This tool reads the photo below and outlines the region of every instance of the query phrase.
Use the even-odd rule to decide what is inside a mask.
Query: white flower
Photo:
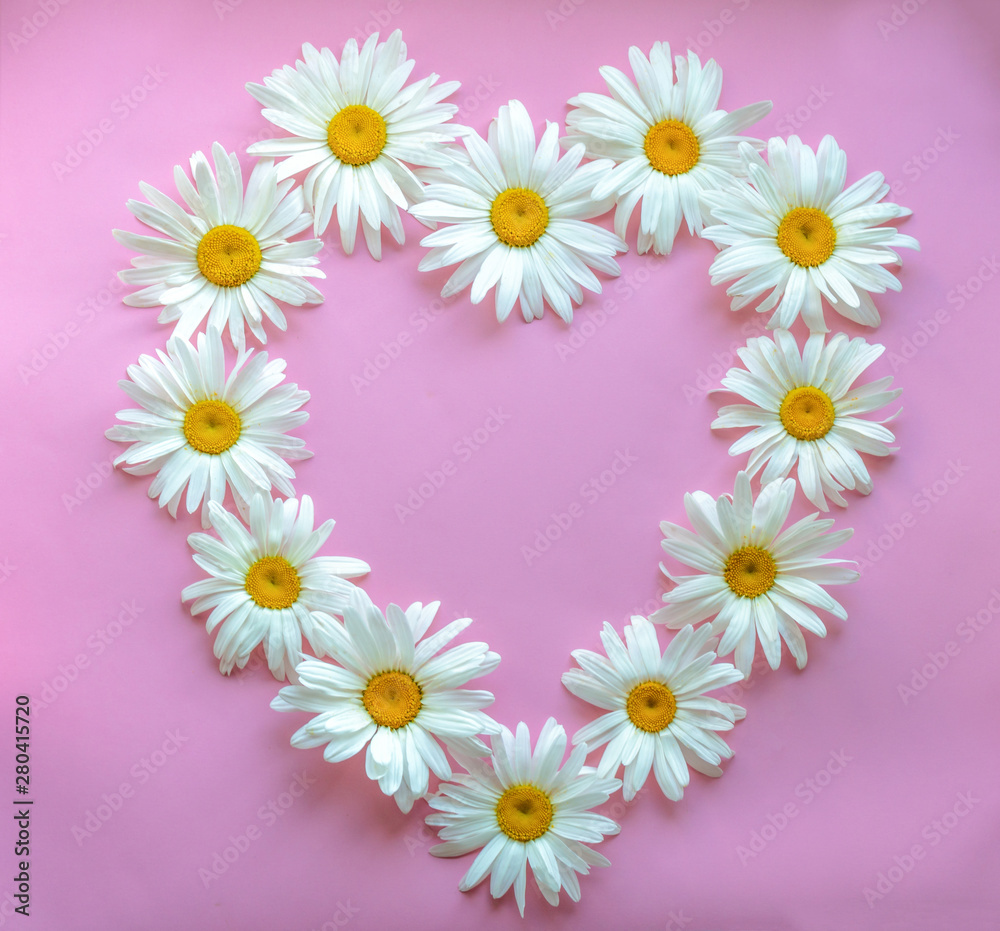
[[[724,495],[717,500],[702,491],[686,494],[683,502],[694,532],[667,521],[661,523],[663,549],[677,560],[700,571],[697,575],[671,577],[677,586],[662,596],[666,604],[649,618],[674,629],[713,617],[712,635],[722,635],[717,654],[726,655],[735,650],[735,665],[748,679],[758,636],[771,669],[779,667],[783,638],[800,669],[807,663],[807,647],[800,627],[824,638],[827,629],[812,607],[820,608],[843,620],[847,611],[820,586],[854,582],[859,576],[852,561],[819,557],[851,537],[852,529],[827,533],[834,520],[818,520],[815,512],[781,532],[795,494],[795,480],[784,479],[765,484],[754,502],[748,474],[740,471],[736,479],[734,496]]]
[[[384,614],[358,589],[343,611],[344,623],[328,617],[320,638],[323,649],[341,666],[307,658],[296,669],[300,684],[283,688],[271,704],[275,710],[318,712],[290,738],[292,745],[303,749],[325,745],[324,758],[334,764],[357,754],[367,743],[366,772],[370,779],[377,780],[384,794],[393,796],[402,811],[409,812],[415,800],[427,794],[430,770],[440,779],[452,778],[452,770],[438,739],[454,752],[469,756],[485,756],[490,751],[477,735],[498,732],[499,726],[481,710],[495,700],[491,692],[458,687],[495,670],[501,658],[484,643],[472,642],[440,652],[445,645],[472,623],[470,618],[457,619],[429,637],[423,638],[440,604],[412,604],[405,612],[391,604]]]
[[[688,766],[713,777],[721,776],[720,762],[733,756],[731,749],[715,732],[732,730],[735,721],[746,717],[743,707],[707,696],[703,693],[739,681],[743,675],[729,663],[714,663],[716,642],[709,627],[684,627],[661,654],[654,626],[644,617],[634,616],[625,628],[625,643],[608,622],[600,635],[608,658],[587,650],[575,650],[572,655],[582,668],[563,673],[562,682],[573,694],[607,711],[573,736],[573,745],[584,743],[591,749],[608,744],[597,769],[598,776],[614,776],[624,764],[623,798],[629,802],[644,785],[651,768],[665,796],[677,802],[690,779]]]
[[[304,210],[302,190],[291,181],[280,182],[271,160],[262,160],[253,167],[245,195],[238,158],[216,143],[212,147],[215,171],[200,150],[190,160],[194,186],[179,165],[174,168],[175,185],[191,213],[150,185],[140,181],[140,189],[151,203],[130,200],[127,206],[138,219],[167,238],[140,235],[120,230],[112,231],[119,242],[144,254],[132,260],[133,268],[118,273],[123,282],[145,286],[123,298],[127,305],[142,307],[165,305],[158,318],[161,323],[176,322],[173,335],[189,339],[207,315],[209,325],[223,330],[227,323],[233,344],[238,350],[245,346],[245,326],[262,343],[266,343],[263,316],[283,331],[287,321],[276,300],[295,306],[322,302],[324,296],[304,278],[325,276],[316,266],[321,240],[286,241],[309,226],[312,217]]]
[[[237,518],[214,501],[209,504],[210,523],[220,538],[203,533],[190,534],[187,542],[194,551],[193,561],[211,576],[185,587],[181,600],[191,602],[192,616],[210,610],[205,629],[210,633],[221,624],[213,649],[223,673],[229,675],[234,665],[243,669],[255,648],[262,643],[271,673],[279,680],[286,678],[300,659],[303,634],[315,651],[322,648],[326,617],[319,612],[339,613],[345,608],[355,586],[344,580],[369,573],[368,563],[349,557],[314,556],[332,532],[334,520],[328,520],[314,530],[313,502],[309,496],[284,501],[257,494],[250,503],[249,531]]]
[[[449,224],[425,237],[420,244],[433,248],[420,262],[419,270],[426,271],[461,263],[444,287],[441,296],[451,297],[471,284],[471,302],[478,305],[494,285],[497,320],[504,321],[518,299],[525,322],[542,317],[545,300],[566,323],[572,320],[573,302],[582,303],[584,288],[599,294],[603,288],[591,268],[616,277],[621,271],[613,256],[628,247],[618,236],[584,220],[608,211],[611,199],[595,200],[591,192],[596,179],[611,166],[606,160],[580,165],[585,148],[578,144],[559,160],[558,125],[549,122],[537,147],[532,121],[520,100],[504,105],[490,126],[487,142],[471,130],[463,139],[468,158],[457,148],[454,162],[447,170],[423,173],[430,182],[425,190],[426,200],[410,209],[423,222]]]
[[[594,189],[596,199],[612,193],[618,198],[614,230],[624,239],[632,212],[641,201],[638,252],[670,253],[683,216],[692,235],[704,226],[699,195],[731,182],[734,175],[745,173],[737,148],[741,141],[761,147],[763,142],[736,134],[770,113],[772,102],[764,101],[729,112],[718,109],[723,73],[713,58],[703,66],[695,52],[676,56],[676,81],[668,43],[655,42],[647,59],[637,46],[630,47],[629,58],[638,88],[620,70],[607,66],[600,69],[612,96],[584,92],[571,100],[564,146],[585,143],[588,157],[611,157],[617,165]]]
[[[550,904],[558,906],[560,890],[564,888],[574,902],[581,898],[577,873],[587,875],[591,866],[609,866],[608,859],[585,845],[620,832],[616,822],[588,810],[603,803],[622,785],[618,779],[603,778],[583,766],[587,751],[584,745],[577,746],[560,769],[567,742],[565,730],[551,718],[544,723],[533,754],[526,723],[518,723],[516,737],[505,727],[492,740],[492,767],[488,762],[464,761],[469,773],[456,775],[452,783],[443,783],[427,803],[438,812],[425,818],[428,825],[439,828],[442,842],[429,850],[436,857],[457,857],[483,847],[459,884],[460,891],[469,891],[491,874],[490,889],[493,898],[501,897],[513,885],[518,908],[523,917],[527,869],[529,865],[539,889]]]
[[[228,486],[240,511],[245,514],[253,494],[277,488],[282,494],[293,496],[294,469],[285,461],[311,458],[303,440],[286,433],[308,420],[308,413],[298,410],[311,396],[294,384],[283,384],[285,360],[268,361],[267,352],[241,351],[227,378],[221,335],[212,328],[206,334],[197,334],[197,349],[186,340],[175,337],[168,340],[166,353],[158,349],[158,360],[146,354],[127,369],[129,378],[118,385],[141,407],[117,412],[121,423],[105,432],[109,439],[133,444],[114,461],[132,475],[157,474],[148,491],[174,518],[186,487],[186,509],[191,514],[201,505],[202,526],[209,527],[209,502],[222,504]]]
[[[734,182],[725,190],[704,192],[702,199],[716,223],[701,233],[722,249],[709,268],[713,284],[737,279],[728,289],[733,311],[744,307],[766,291],[772,292],[756,308],[759,313],[773,312],[767,327],[788,329],[799,314],[812,332],[826,332],[821,297],[847,319],[869,326],[879,325],[880,317],[869,294],[901,289],[899,281],[882,265],[902,263],[895,247],[920,248],[915,239],[883,224],[912,212],[893,203],[879,203],[889,190],[880,171],[869,174],[845,190],[846,157],[831,135],[824,136],[815,153],[795,136],[768,140],[768,164],[747,144],[739,146],[749,182]]]
[[[731,368],[721,384],[752,403],[723,406],[712,428],[755,427],[730,447],[730,456],[752,451],[746,470],[751,477],[764,467],[761,484],[787,476],[795,466],[799,483],[807,498],[822,511],[828,511],[826,496],[843,508],[847,503],[840,492],[847,488],[868,495],[872,489],[871,478],[859,452],[885,457],[893,451],[894,434],[880,422],[855,416],[876,410],[898,397],[901,390],[890,390],[892,376],[852,388],[859,375],[884,352],[884,346],[838,333],[825,346],[823,333],[810,335],[800,356],[794,337],[786,330],[775,330],[774,341],[766,337],[751,339],[737,352],[747,369]]]
[[[287,156],[277,167],[282,179],[309,168],[304,184],[305,198],[314,214],[314,233],[319,236],[329,225],[335,206],[343,249],[353,253],[359,217],[369,251],[377,260],[381,255],[381,227],[384,223],[398,244],[405,240],[399,211],[422,198],[421,185],[407,165],[438,166],[448,163],[444,148],[460,128],[445,124],[457,111],[457,106],[440,102],[460,87],[458,81],[436,85],[438,74],[404,86],[415,63],[407,58],[400,30],[394,31],[386,42],[378,43],[378,32],[369,37],[360,50],[355,39],[348,39],[339,61],[328,47],[318,51],[308,43],[303,46],[303,60],[275,71],[260,84],[247,83],[247,90],[263,105],[262,116],[294,136],[254,143],[247,151],[254,155]]]

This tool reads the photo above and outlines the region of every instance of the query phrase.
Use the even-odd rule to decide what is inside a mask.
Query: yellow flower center
[[[541,237],[547,228],[549,217],[548,209],[542,197],[532,190],[524,188],[510,188],[501,192],[495,199],[491,207],[490,219],[498,238],[509,246],[522,247],[531,246]]]
[[[216,455],[230,448],[239,440],[241,433],[241,420],[237,412],[226,402],[219,400],[201,400],[192,405],[186,412],[183,425],[183,431],[190,446],[199,452]]]
[[[221,225],[210,229],[202,238],[196,251],[196,261],[203,276],[220,287],[237,287],[249,281],[259,270],[262,258],[260,246],[254,236],[243,228],[231,225]]]
[[[774,585],[777,569],[774,559],[769,552],[757,546],[748,545],[734,551],[727,559],[724,570],[724,578],[728,586],[736,595],[746,598],[755,598],[767,592]]]
[[[821,438],[827,434],[835,423],[835,412],[833,403],[826,393],[816,387],[805,386],[795,388],[786,395],[779,409],[779,415],[782,423],[788,433],[799,440],[812,441]]]
[[[676,700],[671,690],[661,682],[647,681],[637,685],[629,692],[626,702],[626,711],[633,724],[639,729],[649,733],[657,733],[668,727],[674,718],[677,710]]]
[[[409,674],[399,671],[388,671],[371,676],[362,695],[362,701],[366,710],[377,725],[395,730],[411,723],[417,717],[422,705],[422,691],[419,685]]]
[[[800,266],[811,267],[822,265],[833,254],[836,243],[836,231],[830,218],[820,209],[805,207],[800,207],[790,210],[781,221],[777,234],[777,242],[783,253],[794,263]]]
[[[501,831],[513,840],[527,842],[541,837],[547,832],[552,822],[554,811],[551,801],[545,792],[533,785],[521,784],[506,789],[498,801],[495,810],[497,822]]]
[[[255,562],[246,573],[245,589],[258,606],[270,609],[285,609],[295,603],[300,593],[301,583],[298,573],[289,561],[279,556],[264,556]]]
[[[650,164],[655,170],[668,175],[679,175],[690,171],[698,162],[700,151],[698,138],[688,125],[678,120],[668,119],[659,122],[650,128],[645,137],[644,150]]]
[[[340,161],[355,166],[367,164],[378,158],[386,143],[387,135],[385,120],[376,110],[364,105],[350,105],[341,110],[330,120],[327,130],[327,139],[329,148]]]

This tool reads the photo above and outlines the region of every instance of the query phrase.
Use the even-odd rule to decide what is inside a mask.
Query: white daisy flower
[[[812,514],[781,532],[794,498],[795,480],[783,479],[765,484],[754,502],[747,472],[737,474],[734,494],[715,499],[701,490],[685,495],[685,509],[695,532],[664,520],[662,549],[682,563],[700,570],[700,574],[673,578],[661,563],[661,570],[677,585],[662,596],[666,604],[649,618],[675,629],[713,617],[712,635],[722,635],[718,650],[720,656],[735,652],[735,665],[748,679],[758,637],[771,669],[779,667],[783,638],[800,669],[807,663],[807,647],[800,627],[822,638],[827,628],[813,609],[820,608],[844,621],[847,611],[820,586],[850,583],[860,578],[852,561],[820,557],[852,536],[852,529],[826,533],[835,521]]]
[[[492,740],[492,762],[465,761],[469,773],[456,775],[451,783],[442,783],[438,794],[427,801],[438,812],[425,818],[428,825],[439,828],[443,842],[429,849],[432,855],[452,858],[482,848],[458,886],[461,892],[470,890],[490,875],[490,894],[498,899],[513,885],[517,905],[523,918],[527,867],[531,870],[538,888],[549,903],[556,906],[563,888],[574,902],[581,898],[577,873],[587,875],[591,866],[610,866],[608,859],[585,845],[620,832],[618,823],[588,810],[603,803],[622,785],[618,779],[606,778],[583,766],[587,751],[585,745],[576,746],[560,770],[567,743],[565,730],[551,718],[544,723],[533,754],[527,724],[519,722],[515,736],[505,727]]]
[[[722,71],[713,58],[703,66],[695,52],[676,56],[676,80],[668,43],[655,42],[647,59],[637,46],[630,47],[629,58],[638,88],[620,70],[607,66],[600,69],[612,96],[585,92],[571,99],[564,145],[585,144],[589,158],[611,157],[617,165],[595,186],[594,197],[617,196],[615,230],[623,239],[634,210],[641,200],[638,252],[670,253],[683,217],[692,235],[704,227],[699,195],[731,182],[734,175],[745,173],[736,147],[742,141],[762,148],[764,142],[736,135],[771,112],[771,101],[764,101],[729,112],[717,108],[722,86]]]
[[[243,669],[254,649],[262,643],[271,673],[282,681],[302,659],[302,635],[316,652],[322,650],[326,618],[319,612],[340,613],[348,604],[354,585],[345,580],[369,573],[369,564],[351,557],[314,556],[332,532],[334,520],[328,520],[314,530],[313,502],[309,496],[281,501],[258,493],[250,502],[249,531],[236,517],[214,501],[209,504],[210,523],[219,538],[203,533],[190,534],[187,542],[194,551],[193,561],[211,576],[185,587],[181,600],[192,601],[190,610],[193,616],[210,610],[205,627],[210,634],[221,624],[213,649],[223,673],[229,675],[234,665]]]
[[[759,313],[773,312],[767,327],[788,329],[799,314],[812,332],[826,332],[821,296],[841,315],[863,325],[877,326],[881,319],[869,294],[901,289],[898,279],[882,266],[901,263],[896,247],[919,249],[918,241],[885,223],[911,214],[910,210],[892,203],[879,203],[889,190],[881,172],[873,172],[844,190],[847,157],[830,135],[824,137],[815,153],[794,135],[786,141],[776,137],[768,140],[768,163],[748,144],[739,146],[749,182],[733,182],[726,190],[708,191],[701,195],[715,222],[701,233],[722,249],[709,268],[713,284],[737,279],[728,289],[733,311],[746,306],[767,290],[771,292],[756,308]]]
[[[359,217],[368,248],[374,259],[381,257],[381,228],[384,224],[398,244],[405,240],[399,212],[420,199],[422,186],[408,166],[440,166],[448,163],[445,147],[461,128],[445,124],[457,111],[457,105],[440,102],[461,87],[457,81],[437,84],[438,74],[404,86],[414,66],[398,29],[384,42],[378,43],[378,33],[371,35],[360,50],[355,39],[348,39],[339,61],[330,49],[303,45],[303,61],[274,71],[262,84],[247,83],[247,91],[264,106],[262,115],[294,137],[259,141],[249,147],[248,154],[287,157],[277,166],[280,179],[309,168],[304,184],[305,198],[314,214],[314,229],[317,237],[327,229],[335,208],[344,252],[353,253]]]
[[[304,278],[326,276],[316,266],[321,240],[286,241],[309,226],[312,217],[304,210],[302,192],[290,182],[279,183],[273,163],[263,160],[254,165],[245,194],[238,158],[215,142],[212,148],[215,172],[203,152],[195,152],[190,161],[193,185],[179,164],[174,170],[175,185],[191,213],[184,210],[174,200],[142,181],[139,186],[149,203],[129,199],[127,206],[138,219],[167,238],[112,231],[117,241],[144,254],[131,260],[134,267],[118,273],[122,282],[144,286],[123,298],[126,304],[138,307],[165,305],[158,318],[161,323],[175,323],[173,335],[188,339],[208,315],[208,325],[221,329],[227,324],[234,347],[243,349],[247,327],[261,343],[266,343],[263,316],[283,331],[287,322],[275,299],[295,306],[322,302],[324,296]]]
[[[563,673],[562,682],[571,693],[608,712],[579,730],[573,737],[573,745],[584,743],[591,749],[608,744],[596,771],[600,777],[614,776],[624,764],[623,797],[629,802],[644,785],[652,767],[661,790],[670,800],[679,801],[690,779],[688,766],[715,778],[723,774],[719,764],[734,753],[716,732],[732,730],[735,721],[745,718],[743,707],[710,697],[703,693],[742,680],[742,674],[730,663],[714,663],[716,641],[708,625],[695,629],[685,625],[661,654],[654,626],[644,617],[634,616],[625,628],[625,643],[608,622],[600,635],[608,657],[586,650],[575,650],[572,655],[582,668]]]
[[[288,496],[295,496],[291,481],[296,475],[286,460],[302,460],[312,456],[301,439],[286,433],[307,421],[309,414],[299,409],[311,396],[294,384],[283,384],[285,360],[268,361],[267,352],[242,351],[227,377],[221,335],[213,328],[197,335],[196,347],[183,338],[171,338],[157,359],[145,354],[127,369],[129,378],[118,384],[140,407],[117,412],[123,422],[105,432],[109,439],[133,444],[113,463],[133,475],[157,474],[147,493],[175,518],[186,487],[186,511],[191,514],[200,506],[203,527],[209,527],[209,502],[223,503],[228,486],[240,511],[245,515],[253,494],[275,489]]]
[[[877,410],[900,395],[900,389],[890,390],[892,376],[852,388],[859,375],[883,353],[884,346],[838,333],[826,345],[823,333],[810,335],[801,354],[791,333],[778,329],[772,340],[766,337],[751,339],[737,352],[747,369],[731,368],[722,382],[725,388],[747,399],[751,403],[722,406],[712,429],[755,427],[732,445],[729,452],[734,456],[750,451],[747,473],[753,477],[762,467],[761,484],[786,476],[795,466],[800,486],[808,499],[823,512],[828,510],[826,496],[842,508],[848,504],[840,492],[849,488],[867,496],[873,490],[870,475],[859,453],[886,456],[895,451],[893,433],[883,425],[897,415],[878,422],[855,416]]]
[[[344,623],[328,617],[320,638],[322,649],[341,665],[306,658],[296,669],[299,684],[283,688],[270,706],[279,711],[303,710],[318,713],[290,738],[294,747],[309,748],[325,745],[324,758],[334,764],[357,754],[367,743],[366,772],[370,779],[377,780],[383,793],[394,797],[401,811],[409,813],[415,800],[427,794],[430,771],[440,779],[452,778],[451,767],[438,739],[452,751],[468,756],[486,756],[490,751],[477,735],[498,732],[499,726],[481,710],[495,700],[491,692],[458,687],[495,670],[501,658],[481,642],[468,643],[440,652],[444,646],[473,622],[468,618],[457,619],[429,637],[424,638],[440,604],[413,604],[405,611],[390,604],[385,615],[358,589],[343,611]]]
[[[628,247],[618,236],[584,220],[606,213],[612,202],[593,199],[591,191],[597,178],[611,166],[607,160],[580,165],[585,148],[578,144],[559,160],[558,125],[548,122],[538,146],[530,117],[520,101],[514,100],[502,107],[489,129],[487,142],[471,130],[463,139],[468,158],[458,148],[454,163],[445,171],[423,173],[430,182],[425,191],[426,200],[409,211],[423,222],[449,224],[425,237],[420,243],[432,249],[420,262],[419,270],[427,271],[461,263],[442,290],[442,297],[451,297],[471,284],[471,302],[478,305],[494,285],[497,321],[505,320],[518,299],[525,322],[542,317],[545,300],[566,323],[572,320],[573,302],[582,303],[584,288],[600,294],[602,287],[592,268],[614,277],[621,273],[614,256]]]

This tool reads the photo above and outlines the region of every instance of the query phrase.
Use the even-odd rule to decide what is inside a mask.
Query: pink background
[[[996,493],[998,283],[989,265],[997,248],[997,8],[983,2],[695,3],[507,2],[119,2],[3,0],[0,244],[4,309],[3,366],[2,684],[9,724],[15,694],[32,695],[32,928],[367,929],[397,928],[988,929],[1000,924],[996,694],[999,624],[958,628],[970,614],[989,622],[1000,609]],[[471,860],[431,858],[422,802],[406,817],[365,778],[361,756],[335,767],[287,742],[304,718],[268,710],[277,686],[261,663],[228,680],[219,675],[201,619],[191,619],[178,594],[199,576],[184,541],[197,519],[172,520],[145,497],[149,480],[106,472],[119,447],[103,437],[127,399],[115,384],[129,363],[167,341],[153,311],[125,308],[107,288],[131,254],[112,240],[111,227],[140,228],[123,206],[143,179],[173,194],[172,166],[217,140],[238,151],[272,131],[243,86],[294,60],[304,40],[338,49],[375,14],[403,31],[417,69],[462,81],[460,118],[481,132],[508,98],[522,98],[537,122],[564,119],[569,96],[603,89],[598,66],[627,67],[627,46],[662,38],[716,57],[724,68],[723,107],[774,99],[758,135],[799,133],[812,146],[830,131],[849,154],[849,181],[882,169],[914,216],[902,226],[924,245],[902,272],[903,291],[877,300],[886,322],[872,337],[891,350],[869,374],[895,374],[904,392],[897,458],[872,464],[876,492],[833,516],[856,531],[842,555],[869,560],[859,584],[839,591],[851,618],[810,644],[809,667],[756,674],[742,697],[749,715],[730,737],[736,753],[721,781],[695,776],[681,804],[668,803],[651,783],[632,805],[605,805],[624,830],[600,848],[614,863],[583,880],[583,901],[551,909],[531,890],[523,924],[512,900],[455,891]],[[761,326],[752,311],[730,314],[723,290],[707,283],[713,245],[683,235],[669,260],[624,255],[622,279],[585,303],[569,329],[552,314],[530,327],[513,318],[504,326],[462,294],[432,315],[446,273],[418,274],[420,226],[406,219],[408,242],[376,264],[363,250],[348,259],[331,236],[322,307],[289,311],[290,328],[267,345],[312,397],[303,436],[314,453],[295,485],[339,524],[324,552],[361,556],[375,567],[365,585],[377,603],[442,600],[441,620],[467,615],[504,661],[489,681],[498,720],[538,727],[551,713],[572,732],[594,713],[559,684],[573,648],[599,649],[599,626],[657,606],[660,519],[683,521],[683,492],[730,490],[739,464],[709,427],[718,403],[706,398],[734,347]],[[530,566],[521,550],[575,501],[583,514]],[[395,509],[447,459],[458,471],[403,522]],[[0,925],[20,926],[8,899],[15,868],[7,820],[0,852]],[[454,449],[499,407],[510,419],[470,456]],[[582,490],[623,452],[635,461],[591,502]],[[0,739],[0,801],[13,784],[12,734]],[[899,692],[935,654],[942,669],[911,695]],[[234,842],[247,849],[206,885],[204,878]],[[118,809],[89,836],[78,833],[109,799]],[[388,344],[403,351],[363,387]],[[977,800],[962,818],[951,814],[962,792]],[[884,898],[865,903],[881,872]]]

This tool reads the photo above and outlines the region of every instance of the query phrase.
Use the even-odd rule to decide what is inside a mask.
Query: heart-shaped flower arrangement
[[[846,188],[846,156],[829,135],[814,152],[796,137],[761,142],[738,134],[771,110],[768,102],[720,111],[721,69],[690,52],[673,60],[665,43],[628,51],[635,83],[614,67],[600,69],[611,96],[588,92],[571,99],[565,136],[549,121],[539,140],[525,107],[516,99],[501,108],[486,137],[449,121],[458,109],[445,101],[459,86],[433,76],[408,84],[412,66],[398,30],[385,41],[347,42],[340,57],[305,44],[301,60],[248,87],[266,118],[290,135],[252,144],[257,161],[244,188],[239,160],[218,143],[173,175],[184,206],[147,184],[128,208],[160,237],[115,231],[120,242],[140,252],[121,280],[141,287],[125,303],[161,307],[159,321],[176,325],[164,352],[140,358],[120,384],[136,404],[107,435],[130,446],[115,462],[136,475],[155,474],[148,492],[175,517],[181,502],[213,532],[189,536],[195,562],[207,575],[182,592],[194,615],[205,613],[222,673],[244,667],[259,646],[283,687],[271,707],[314,714],[290,739],[336,763],[366,749],[366,772],[405,811],[426,798],[442,842],[430,851],[444,857],[480,851],[459,886],[464,892],[488,877],[494,898],[512,888],[523,915],[528,867],[545,899],[556,905],[561,889],[579,899],[578,875],[609,862],[591,847],[620,827],[593,810],[620,788],[629,801],[652,774],[667,799],[681,800],[691,769],[716,777],[732,752],[721,737],[745,711],[707,693],[749,677],[758,641],[769,666],[778,668],[784,642],[799,668],[807,663],[804,631],[826,635],[818,610],[847,617],[825,588],[857,579],[852,563],[824,555],[851,535],[815,513],[784,528],[798,487],[816,507],[846,506],[845,489],[868,494],[873,486],[861,454],[886,456],[894,437],[882,422],[862,417],[895,399],[889,379],[855,384],[883,347],[838,333],[827,341],[822,303],[857,323],[878,325],[872,295],[900,285],[886,267],[917,242],[885,224],[910,212],[882,200],[889,189],[877,172]],[[689,527],[663,522],[663,550],[693,573],[674,577],[661,610],[601,633],[605,654],[575,650],[577,666],[561,676],[567,690],[602,711],[571,740],[551,717],[532,744],[524,722],[510,730],[484,713],[494,695],[465,685],[494,671],[501,658],[481,642],[447,645],[472,622],[460,618],[429,634],[439,604],[378,607],[349,580],[370,571],[360,559],[317,555],[334,527],[331,519],[316,527],[310,497],[294,498],[292,462],[312,455],[290,431],[305,422],[308,393],[283,382],[285,363],[246,346],[246,330],[266,344],[268,325],[288,326],[281,306],[320,303],[319,238],[336,218],[344,253],[352,253],[359,224],[371,255],[380,258],[382,226],[403,243],[402,209],[430,227],[421,271],[456,266],[441,294],[449,298],[469,287],[475,305],[492,290],[499,323],[518,305],[525,322],[540,319],[547,305],[571,326],[574,306],[604,287],[596,273],[616,277],[632,215],[639,209],[637,252],[669,253],[681,225],[717,244],[711,283],[729,281],[734,311],[758,300],[775,334],[749,340],[721,387],[746,401],[722,407],[713,428],[750,428],[729,451],[750,456],[730,495],[686,494]],[[789,329],[799,315],[812,333],[800,349]],[[615,208],[614,233],[588,221]],[[662,650],[653,622],[678,631]],[[597,768],[584,766],[589,751],[604,746]],[[227,370],[224,330],[237,354]],[[312,225],[314,239],[294,239]]]

